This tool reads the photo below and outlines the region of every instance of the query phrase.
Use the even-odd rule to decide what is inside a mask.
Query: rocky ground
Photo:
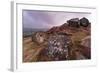
[[[32,36],[24,38],[23,39],[23,62],[31,62],[44,61],[48,61],[63,60],[75,60],[90,59],[91,57],[91,42],[90,44],[91,40],[91,30],[90,26],[86,27],[80,27],[78,28],[74,27],[70,27],[65,24],[62,25],[57,27],[53,27],[47,31],[45,32],[47,37],[49,37],[49,38],[45,38],[48,40],[46,40],[42,43],[37,43],[37,42],[32,40]],[[48,52],[49,51],[45,50],[51,47],[52,47],[54,48],[51,48],[51,50],[55,50],[53,49],[55,48],[52,46],[48,46],[51,45],[47,43],[50,43],[50,39],[49,39],[51,35],[52,36],[53,36],[57,33],[59,32],[68,34],[67,36],[70,38],[71,42],[71,43],[67,45],[66,43],[66,45],[70,47],[68,49],[63,56],[63,54],[59,54],[57,51],[56,53],[53,51],[54,53],[48,55],[47,56]],[[55,53],[54,57],[50,57],[54,54]],[[59,44],[59,41],[56,43]],[[60,50],[64,49],[60,47],[62,49],[59,49]],[[58,50],[59,47],[56,49]],[[56,37],[57,39],[57,36]],[[51,40],[52,42],[52,39]]]

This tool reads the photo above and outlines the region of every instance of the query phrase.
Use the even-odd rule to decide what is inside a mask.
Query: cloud
[[[62,12],[58,12],[44,11],[29,10],[23,10],[23,15],[22,13],[23,21],[23,27],[26,28],[49,28],[55,26],[60,25],[64,23],[68,20],[72,18],[76,18],[76,17],[80,18],[85,17],[90,18],[90,14],[82,13],[76,13]]]

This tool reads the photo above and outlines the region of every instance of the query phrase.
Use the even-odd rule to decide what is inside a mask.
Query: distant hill
[[[26,37],[33,35],[32,34],[32,33],[42,31],[44,32],[48,30],[48,28],[23,28],[23,36]]]
[[[31,32],[43,31],[47,31],[49,29],[47,28],[23,28],[23,32],[30,32],[33,31]]]

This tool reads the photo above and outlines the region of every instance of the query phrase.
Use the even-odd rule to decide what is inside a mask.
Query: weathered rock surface
[[[66,35],[68,34],[65,33],[58,33],[60,34],[56,34],[54,35],[49,37],[48,42],[47,46],[48,45],[49,46],[45,47],[45,49],[41,52],[45,53],[40,55],[43,55],[47,57],[46,59],[44,58],[45,59],[41,58],[43,59],[41,60],[46,60],[47,58],[52,61],[56,60],[54,61],[61,60],[67,60],[69,55],[68,54],[70,49],[69,45],[70,47],[70,44],[72,44],[70,37]]]

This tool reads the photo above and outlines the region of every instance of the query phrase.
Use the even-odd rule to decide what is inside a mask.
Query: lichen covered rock
[[[68,56],[69,51],[68,53],[69,49],[69,44],[71,43],[71,39],[65,34],[55,34],[57,35],[50,36],[48,40],[48,45],[46,49],[45,48],[46,52],[46,56],[47,56],[53,60],[63,60],[68,59],[69,54]]]

